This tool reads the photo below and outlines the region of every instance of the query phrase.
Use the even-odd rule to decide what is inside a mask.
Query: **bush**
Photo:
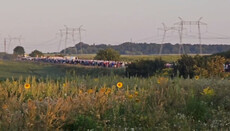
[[[126,74],[129,76],[134,76],[147,77],[152,76],[157,73],[160,73],[164,68],[164,66],[166,62],[160,59],[156,59],[154,60],[145,60],[137,61],[133,63],[129,64],[126,70]]]
[[[99,60],[105,60],[112,61],[110,60],[114,61],[118,61],[120,59],[120,55],[116,50],[109,48],[108,49],[102,50],[100,50],[94,58],[94,59]]]
[[[182,58],[178,60],[176,66],[174,68],[174,72],[178,72],[177,71],[179,72],[179,76],[184,76],[182,77],[186,78],[190,77],[188,78],[193,78],[195,74],[194,70],[195,71],[194,65],[195,67],[195,62],[194,58],[193,58],[190,56],[186,55],[182,55],[181,57]]]
[[[29,56],[34,57],[40,57],[45,55],[41,52],[37,50],[35,50],[29,54]]]
[[[64,127],[65,130],[81,130],[96,129],[97,127],[97,125],[96,120],[92,119],[91,117],[82,115],[80,115],[75,118],[74,123],[66,125]]]

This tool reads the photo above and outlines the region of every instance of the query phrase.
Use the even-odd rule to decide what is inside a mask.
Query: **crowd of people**
[[[75,57],[24,57],[19,59],[24,60],[39,62],[53,63],[60,64],[76,64],[74,65],[78,64],[86,66],[95,66],[102,67],[119,68],[123,68],[129,63],[125,62],[117,61],[112,61],[96,60],[89,60],[79,59]]]

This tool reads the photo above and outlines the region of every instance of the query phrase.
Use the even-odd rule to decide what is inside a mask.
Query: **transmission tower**
[[[8,38],[4,38],[4,51],[5,53],[9,52],[9,49],[12,42],[17,41],[20,46],[21,46],[22,37],[21,36],[19,37],[13,37],[9,36]],[[7,52],[6,50],[7,48]],[[7,43],[8,41],[8,44]],[[8,46],[8,49],[7,47]]]
[[[202,17],[201,17],[196,21],[184,21],[181,17],[177,17],[180,19],[180,22],[175,23],[175,25],[179,25],[181,29],[180,30],[180,34],[179,32],[180,36],[180,45],[184,44],[182,43],[183,35],[183,30],[185,25],[191,25],[189,26],[194,25],[196,25],[198,28],[198,36],[200,48],[200,54],[202,54],[202,46],[201,41],[202,43],[201,32],[201,25],[203,25],[207,26],[207,24],[203,22],[201,22]],[[180,53],[180,48],[179,50],[179,55]]]
[[[64,55],[66,55],[66,51],[67,43],[69,37],[72,37],[73,44],[75,44],[75,33],[77,29],[78,28],[72,28],[68,27],[65,25],[64,24],[65,29],[60,29],[60,35],[59,48],[60,46],[62,41],[63,35],[65,38],[65,45],[64,49],[65,47],[64,51]],[[76,48],[76,52],[77,54],[77,50]]]
[[[81,34],[82,31],[85,31],[85,29],[82,29],[82,25],[83,26],[82,24],[79,28],[75,28],[67,27],[65,24],[64,27],[65,27],[64,29],[60,29],[60,34],[59,49],[64,35],[65,39],[65,44],[64,55],[66,55],[66,50],[67,42],[70,36],[72,39],[73,44],[75,44],[75,36],[78,30],[79,36],[80,43],[82,39]],[[76,53],[77,55],[77,49],[75,45],[73,46],[75,46]],[[81,49],[82,51],[82,46]]]
[[[81,27],[83,27],[83,25],[81,25],[78,29],[77,27],[77,31],[79,32],[79,40],[81,48],[81,55],[83,53],[82,46],[83,43],[80,42],[82,42],[82,38],[81,33],[83,31],[87,31]]]
[[[160,52],[159,50],[159,55],[163,54],[162,53],[164,41],[165,41],[166,33],[169,31],[175,30],[179,32],[180,28],[176,27],[168,27],[163,23],[162,22],[163,28],[158,28],[158,30],[162,30],[163,31],[163,35],[161,43]]]

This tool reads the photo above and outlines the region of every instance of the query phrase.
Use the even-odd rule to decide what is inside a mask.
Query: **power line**
[[[82,43],[82,37],[81,35],[82,31],[87,31],[81,27],[83,27],[83,25],[82,25],[78,28],[72,28],[68,27],[65,25],[64,24],[65,29],[61,29],[60,32],[60,36],[59,45],[58,49],[59,49],[62,42],[63,35],[65,38],[65,44],[64,55],[66,55],[67,42],[70,36],[72,39],[73,44],[75,44],[75,36],[77,30],[79,33],[79,39],[81,46],[81,54],[82,52],[82,46],[81,41]],[[77,49],[75,45],[73,46],[75,46],[76,53],[77,55]]]
[[[158,30],[162,30],[163,31],[163,35],[161,43],[160,52],[159,50],[159,55],[163,54],[162,53],[164,41],[165,41],[166,33],[169,31],[175,30],[179,32],[180,29],[179,28],[174,26],[172,27],[168,27],[163,23],[162,22],[163,28],[158,28]]]
[[[205,25],[207,28],[207,24],[203,22],[201,22],[202,17],[201,17],[196,21],[184,21],[181,17],[177,17],[180,19],[180,22],[175,23],[175,25],[179,25],[181,29],[180,30],[180,34],[179,32],[180,36],[180,45],[184,44],[182,43],[183,35],[183,30],[185,25],[191,25],[189,26],[193,25],[197,25],[198,29],[198,36],[200,48],[200,54],[202,54],[202,49],[201,38],[202,40],[201,35],[201,25]],[[180,48],[179,50],[179,55],[180,53]],[[184,51],[183,53],[185,53]]]

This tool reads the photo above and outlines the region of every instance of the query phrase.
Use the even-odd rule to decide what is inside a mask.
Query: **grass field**
[[[71,77],[72,74],[79,76],[86,76],[88,75],[92,77],[98,77],[104,75],[117,74],[121,75],[124,74],[124,69],[116,69],[100,68],[96,68],[73,65],[62,65],[43,63],[39,63],[20,61],[0,61],[0,80],[4,80],[7,78],[11,78],[13,77],[17,79],[18,78],[21,76],[24,77],[32,76],[36,76],[38,78],[44,78],[49,77],[55,79],[62,77],[66,77],[67,76]]]
[[[129,61],[127,62],[131,61],[142,60],[140,59],[144,60],[143,59],[153,60],[157,58],[163,58],[161,59],[167,62],[173,62],[179,59],[180,58],[182,57],[179,55],[160,55],[162,56],[156,55],[121,55],[121,56],[120,60],[123,61]],[[90,60],[94,59],[94,58],[96,54],[80,54],[76,56],[80,59],[90,59]],[[46,56],[51,55],[53,54],[46,54]],[[73,56],[75,56],[74,54]]]
[[[124,76],[124,69],[120,70],[100,68],[95,68],[67,65],[55,65],[51,64],[11,61],[0,61],[0,95],[0,130],[85,130],[89,129],[100,130],[196,130],[228,130],[230,126],[230,82],[228,79],[214,78],[185,79],[176,77],[172,79],[168,77],[154,76],[149,78],[127,77]]]

